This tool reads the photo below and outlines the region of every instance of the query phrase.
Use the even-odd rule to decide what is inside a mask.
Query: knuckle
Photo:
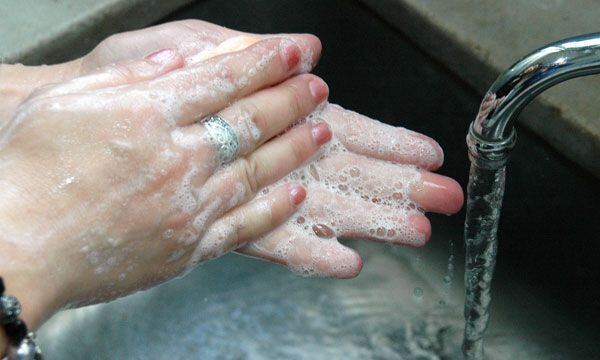
[[[231,235],[230,235],[233,245],[234,243],[234,248],[237,248],[242,244],[243,240],[242,228],[238,225],[235,225],[231,231]]]
[[[40,118],[48,115],[59,110],[61,107],[56,99],[54,99],[51,97],[41,97],[37,98],[34,98],[28,101],[26,106],[27,112],[30,116],[36,118]]]
[[[248,114],[248,117],[255,127],[262,131],[262,130],[267,129],[268,123],[267,116],[255,102],[249,101],[242,106],[242,114]],[[247,125],[252,126],[252,123]]]
[[[246,187],[246,193],[251,195],[256,193],[258,190],[258,184],[259,166],[256,160],[252,158],[243,158],[241,162],[240,174],[240,178],[241,178]]]
[[[290,139],[290,143],[289,143],[291,155],[294,163],[298,164],[303,162],[310,154],[313,147],[309,145],[313,140],[309,137],[310,141],[307,145],[307,136],[295,136]]]
[[[233,82],[235,75],[235,69],[237,66],[237,61],[234,59],[229,59],[228,61],[224,61],[219,63],[216,68],[217,72],[217,76],[222,80],[228,83]]]
[[[56,89],[56,85],[54,84],[46,84],[37,88],[31,92],[28,98],[31,99],[35,98],[39,98],[51,94]]]
[[[177,24],[182,25],[182,26],[190,28],[192,30],[197,31],[199,26],[202,25],[203,22],[199,20],[195,19],[184,19],[186,20],[181,20],[174,23]]]
[[[123,36],[122,34],[113,34],[108,37],[99,44],[96,48],[98,48],[102,46],[105,47],[111,48],[115,46],[116,46],[122,42]]]
[[[298,117],[303,113],[302,108],[303,110],[303,102],[304,104],[302,92],[297,84],[291,84],[286,87],[286,92],[287,92],[286,96],[290,112],[293,116]]]
[[[135,74],[133,70],[132,69],[133,64],[127,64],[129,65],[121,64],[113,64],[108,67],[108,72],[112,74],[115,78],[118,78],[123,80],[127,82],[132,80],[135,78]]]

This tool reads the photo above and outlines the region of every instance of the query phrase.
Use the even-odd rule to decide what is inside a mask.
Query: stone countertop
[[[176,9],[191,2],[190,0],[51,0],[1,0],[0,5],[0,62],[13,63],[35,64],[60,62],[85,53],[101,40],[111,34],[145,26],[162,18]]]
[[[599,32],[600,3],[595,0],[515,0],[509,1],[479,0],[359,0],[411,39],[423,50],[446,66],[483,95],[499,74],[522,57],[548,43],[576,35]],[[575,79],[558,85],[542,94],[524,110],[519,122],[539,135],[566,156],[600,177],[600,76]]]

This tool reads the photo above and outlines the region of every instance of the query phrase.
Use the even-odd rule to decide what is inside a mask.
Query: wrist
[[[29,266],[19,257],[5,251],[4,242],[0,248],[1,253],[0,258],[0,272],[6,286],[5,295],[14,296],[19,302],[21,311],[18,318],[24,323],[28,331],[34,331],[48,318],[59,309],[60,305],[58,294],[55,290],[49,283],[44,281],[40,272],[41,266]],[[9,349],[9,335],[5,326],[10,325],[3,325],[0,329],[0,358],[6,356]],[[11,337],[13,344],[23,344],[20,340],[16,340],[15,335],[21,331],[13,328]]]
[[[47,319],[67,303],[66,293],[67,285],[65,281],[69,275],[68,270],[63,270],[68,264],[61,261],[55,246],[62,243],[65,237],[55,234],[52,218],[52,208],[42,195],[49,193],[40,181],[23,168],[4,166],[7,171],[0,175],[0,186],[3,190],[0,195],[0,275],[4,280],[7,294],[15,296],[21,304],[22,311],[21,318],[31,330],[35,330]],[[5,164],[0,160],[0,166]]]
[[[21,313],[19,317],[24,321],[30,330],[34,331],[48,318],[61,307],[59,293],[53,283],[46,278],[43,263],[39,263],[40,256],[32,257],[15,256],[9,252],[5,252],[4,243],[0,247],[2,250],[0,272],[6,287],[6,294],[16,297],[21,305]]]
[[[24,225],[28,222],[22,219],[34,220],[35,214],[25,208],[10,206],[16,203],[12,201],[2,201],[0,208],[0,275],[4,280],[5,294],[15,296],[21,304],[21,312],[20,317],[31,331],[35,331],[42,323],[63,306],[64,302],[63,296],[65,292],[61,288],[64,284],[57,278],[58,274],[50,270],[49,266],[51,262],[48,244],[49,239],[45,239],[30,227]],[[27,202],[27,196],[20,196],[22,205]],[[12,192],[7,185],[5,195]],[[1,200],[11,200],[4,195]],[[1,182],[4,186],[7,182]]]

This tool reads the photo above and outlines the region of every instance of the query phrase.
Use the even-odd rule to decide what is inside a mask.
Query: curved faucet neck
[[[514,145],[516,138],[513,126],[515,119],[524,107],[540,93],[552,86],[572,78],[600,73],[600,32],[571,38],[553,43],[539,49],[517,62],[496,79],[486,94],[480,106],[479,113],[471,125],[467,139],[471,161],[484,168],[494,169],[504,166],[508,158],[508,153]]]

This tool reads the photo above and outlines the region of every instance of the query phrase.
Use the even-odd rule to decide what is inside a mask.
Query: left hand
[[[314,51],[305,54],[300,63],[300,72],[308,72],[317,61],[320,54],[320,41],[313,36],[289,34],[271,35],[254,34],[237,31],[203,21],[191,19],[187,20],[172,22],[138,30],[115,34],[102,41],[88,54],[75,60],[61,64],[46,66],[28,66],[0,65],[0,78],[3,86],[8,83],[9,88],[0,88],[0,129],[9,120],[17,106],[29,96],[33,91],[49,84],[60,83],[95,72],[100,68],[108,65],[141,58],[149,54],[162,49],[172,49],[183,57],[185,65],[192,65],[207,57],[198,58],[197,56],[215,48],[220,44],[229,39],[241,36],[249,36],[259,39],[276,36],[286,36],[293,40],[303,49],[315,48]]]

